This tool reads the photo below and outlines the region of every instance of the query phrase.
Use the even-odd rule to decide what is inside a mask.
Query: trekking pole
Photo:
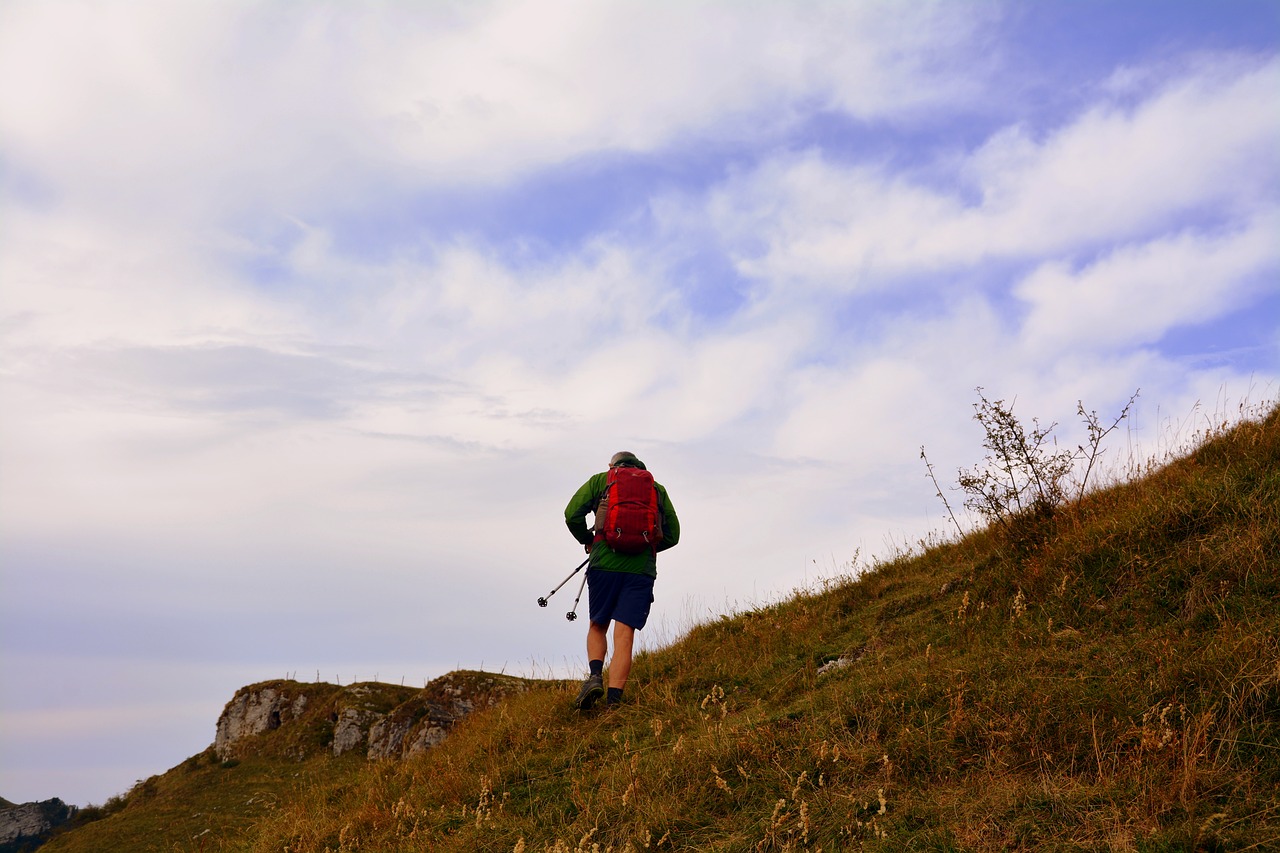
[[[590,554],[579,566],[578,566],[559,584],[548,593],[547,596],[538,598],[537,602],[539,606],[544,608],[548,606],[548,600],[590,561]],[[584,584],[585,582],[585,574],[584,576]]]
[[[573,621],[577,619],[576,609],[587,581],[587,575],[585,572],[584,574],[577,597],[575,599],[572,609],[566,615],[566,619],[569,621]]]

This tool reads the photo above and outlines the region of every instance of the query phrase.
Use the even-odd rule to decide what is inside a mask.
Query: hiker
[[[574,703],[577,708],[588,711],[606,693],[603,682],[603,663],[608,650],[608,628],[613,622],[613,655],[610,662],[607,704],[619,704],[630,672],[635,631],[644,628],[652,605],[657,553],[678,544],[680,524],[664,487],[654,481],[643,463],[632,453],[623,450],[612,457],[607,471],[592,476],[574,495],[565,509],[565,522],[575,539],[584,546],[589,557],[587,576],[590,619],[586,644],[590,671]],[[589,512],[595,513],[593,528],[589,528],[585,520]]]

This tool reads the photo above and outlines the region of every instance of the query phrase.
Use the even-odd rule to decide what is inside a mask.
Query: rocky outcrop
[[[294,693],[276,686],[264,686],[259,689],[253,687],[245,688],[238,692],[224,710],[217,723],[214,747],[219,758],[225,760],[231,757],[231,746],[245,737],[276,729],[301,716],[306,709],[309,699],[304,692]]]
[[[356,708],[344,708],[338,714],[338,718],[334,725],[332,745],[335,756],[358,750],[363,751],[367,749],[371,727],[383,718],[374,711]]]
[[[490,707],[510,695],[527,690],[534,682],[512,676],[459,670],[435,680],[420,689],[370,682],[341,687],[328,684],[306,684],[290,681],[267,682],[242,688],[227,705],[217,723],[214,748],[219,760],[228,761],[252,754],[306,758],[325,751],[337,756],[355,752],[371,759],[398,759],[433,747],[443,741],[453,727],[468,714]]]
[[[471,672],[454,672],[432,682],[418,694],[375,722],[369,729],[367,757],[371,759],[395,759],[423,751],[441,743],[454,725],[469,714],[493,706],[508,696],[527,690],[531,682],[510,676]]]
[[[0,810],[0,853],[23,850],[33,850],[45,840],[53,830],[70,820],[77,810],[56,797],[42,802],[35,802],[11,806]]]

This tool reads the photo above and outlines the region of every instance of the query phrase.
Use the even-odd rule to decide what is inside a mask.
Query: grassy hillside
[[[111,800],[105,806],[82,810],[67,829],[39,849],[44,851],[93,851],[97,853],[167,853],[171,851],[236,849],[230,846],[293,790],[315,778],[328,787],[353,778],[365,768],[363,759],[347,755],[339,759],[313,758],[304,762],[271,758],[251,758],[221,762],[211,748],[163,774],[141,782],[125,796]]]
[[[535,689],[464,721],[441,747],[405,762],[244,762],[228,769],[201,756],[157,779],[109,819],[62,836],[49,850],[421,851],[668,850],[1265,850],[1280,844],[1280,409],[1207,440],[1193,452],[1131,483],[1097,492],[1046,517],[1022,519],[1016,538],[994,529],[880,564],[858,577],[799,592],[787,601],[697,627],[676,645],[637,658],[627,706],[585,715],[569,710],[572,684]],[[126,847],[89,834],[194,812],[222,815],[197,839],[191,828]]]

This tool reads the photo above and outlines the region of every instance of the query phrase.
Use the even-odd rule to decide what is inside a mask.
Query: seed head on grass
[[[727,707],[725,704],[725,691],[718,685],[713,685],[710,692],[702,701],[700,707],[702,711],[707,712],[709,707],[719,709],[720,717],[723,719],[727,714]],[[704,719],[709,719],[710,714],[704,714]]]
[[[801,772],[795,784],[791,793],[791,800],[797,800],[799,796],[802,787],[808,778],[808,770]]]
[[[479,798],[475,811],[475,826],[479,828],[492,819],[492,784],[487,776],[482,776]]]

